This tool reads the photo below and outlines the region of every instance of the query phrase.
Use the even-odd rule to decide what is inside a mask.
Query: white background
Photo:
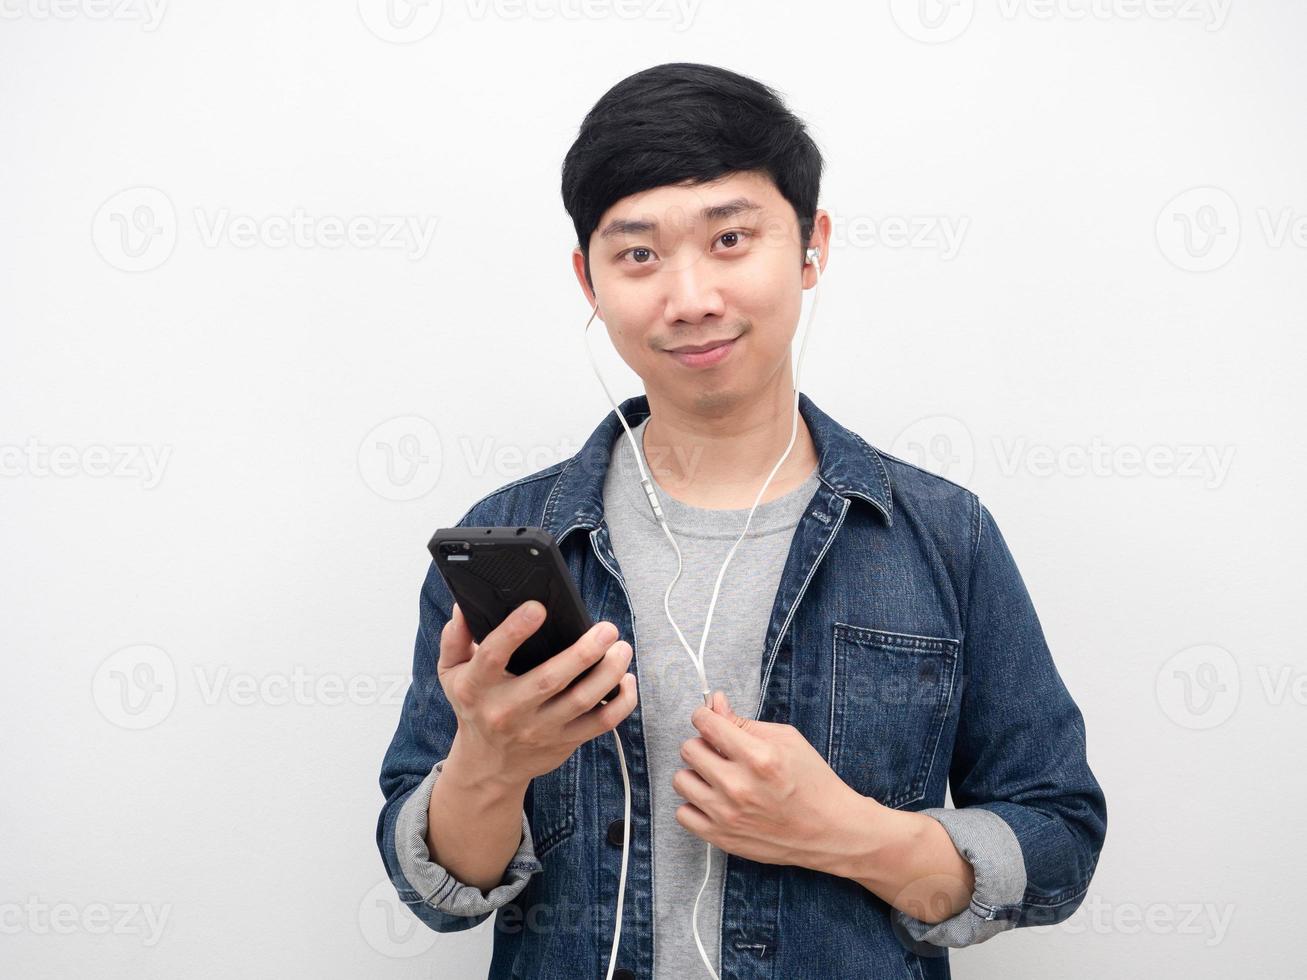
[[[586,110],[619,78],[665,60],[716,63],[773,84],[806,121],[829,162],[820,200],[838,226],[801,385],[825,411],[878,446],[966,483],[990,506],[1019,562],[1063,678],[1086,716],[1090,762],[1110,801],[1107,843],[1085,904],[1066,924],[1013,932],[951,956],[957,978],[1290,976],[1299,972],[1307,673],[1301,637],[1307,197],[1302,5],[1236,0],[888,3],[801,8],[771,1],[444,3],[397,27],[380,4],[231,2],[148,8],[134,0],[4,0],[0,22],[0,549],[1,690],[0,953],[4,974],[27,977],[471,977],[485,974],[494,925],[438,936],[398,909],[375,846],[379,768],[409,671],[427,537],[488,491],[573,453],[609,408],[580,346],[587,309],[567,262],[574,231],[559,201],[559,165]],[[619,398],[642,390],[597,330],[591,338]],[[366,231],[398,217],[430,232],[381,248]],[[315,234],[287,245],[277,232],[300,212]]]

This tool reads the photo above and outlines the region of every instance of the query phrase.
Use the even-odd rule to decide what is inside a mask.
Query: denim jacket
[[[721,980],[787,980],[834,977],[947,979],[949,949],[981,942],[1008,928],[1059,923],[1079,907],[1095,869],[1106,831],[1106,799],[1087,762],[1083,717],[1058,674],[1023,580],[988,508],[967,489],[878,450],[828,416],[801,392],[800,409],[816,447],[820,483],[793,535],[760,656],[761,694],[755,718],[795,726],[854,790],[892,808],[923,812],[939,820],[976,873],[970,906],[934,925],[905,915],[850,878],[726,855],[720,941]],[[441,633],[453,600],[433,564],[421,590],[412,682],[379,776],[385,800],[376,829],[380,854],[400,898],[424,924],[441,933],[468,929],[496,914],[490,980],[602,980],[607,971],[621,862],[623,783],[611,732],[580,746],[558,769],[532,779],[524,800],[522,841],[499,884],[487,893],[458,881],[430,859],[425,845],[427,802],[455,733],[456,719],[435,674]],[[592,618],[611,621],[636,651],[629,668],[639,677],[640,643],[621,569],[614,556],[602,508],[603,480],[620,423],[611,411],[576,455],[489,493],[470,508],[457,526],[537,525],[554,535]],[[640,704],[618,727],[631,780],[632,826],[616,980],[650,979],[653,965],[649,785]],[[632,427],[649,414],[647,396],[636,396],[621,405]],[[947,784],[954,807],[943,807]]]

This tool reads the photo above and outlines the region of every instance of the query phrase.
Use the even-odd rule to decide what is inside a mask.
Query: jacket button
[[[614,971],[613,980],[636,980],[635,974],[631,971],[623,968]]]
[[[610,844],[619,848],[623,845],[624,829],[624,819],[618,819],[613,821],[608,825],[607,832],[607,839]],[[634,980],[633,976],[629,974],[629,971],[615,971],[613,980],[619,980],[619,974],[625,972],[627,973],[628,980]]]

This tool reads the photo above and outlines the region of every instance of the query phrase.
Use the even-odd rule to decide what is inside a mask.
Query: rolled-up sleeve
[[[1060,923],[1080,906],[1094,873],[1106,834],[1106,799],[1088,764],[1084,719],[1054,665],[1030,597],[1006,543],[987,507],[974,499],[974,555],[969,582],[963,644],[963,679],[958,730],[948,776],[954,807],[922,810],[944,826],[958,852],[974,867],[975,886],[968,906],[944,921],[930,924],[894,909],[894,924],[915,942],[932,946],[961,947],[981,942],[1011,928]]]
[[[399,723],[381,764],[380,785],[385,799],[377,823],[377,843],[386,871],[400,898],[422,922],[437,932],[453,932],[473,928],[519,895],[532,875],[544,870],[536,857],[526,809],[522,812],[522,839],[499,884],[486,893],[457,879],[431,857],[425,842],[431,792],[449,753],[457,728],[457,719],[438,680],[437,667],[440,635],[449,619],[452,599],[437,568],[431,563],[422,589],[411,681],[402,706]]]
[[[476,917],[479,922],[517,896],[525,887],[532,874],[542,871],[542,865],[535,857],[530,825],[524,809],[522,815],[522,839],[516,852],[510,860],[501,883],[487,892],[458,880],[432,859],[425,841],[431,792],[444,766],[443,758],[400,806],[395,829],[395,850],[400,870],[410,886],[430,909],[458,917]]]
[[[968,906],[956,914],[937,923],[928,923],[894,909],[894,918],[912,940],[937,946],[962,947],[981,942],[1013,926],[1015,922],[1008,913],[1019,907],[1026,888],[1025,866],[1019,842],[1008,824],[992,812],[982,807],[967,808],[931,808],[920,811],[941,823],[959,853],[973,867],[975,884]]]

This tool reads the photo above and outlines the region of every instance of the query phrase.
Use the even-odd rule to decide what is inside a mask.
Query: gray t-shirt
[[[680,980],[708,976],[690,927],[695,900],[704,881],[707,844],[677,823],[675,810],[686,801],[673,788],[672,775],[686,765],[680,756],[681,743],[700,734],[689,718],[703,701],[698,673],[667,619],[663,598],[677,570],[676,554],[649,506],[630,442],[623,429],[615,443],[603,490],[603,504],[614,551],[633,606],[640,697],[650,773],[653,836],[654,980]],[[819,485],[815,467],[801,486],[783,496],[759,505],[723,577],[703,658],[710,691],[723,690],[736,714],[754,718],[759,698],[766,629],[795,528]],[[689,647],[698,653],[705,619],[721,565],[744,527],[750,508],[722,510],[692,507],[671,497],[653,480],[665,518],[681,552],[682,568],[667,604]],[[720,973],[720,932],[724,853],[713,848],[710,876],[698,908],[698,934],[716,971]],[[631,431],[642,447],[647,418]]]

